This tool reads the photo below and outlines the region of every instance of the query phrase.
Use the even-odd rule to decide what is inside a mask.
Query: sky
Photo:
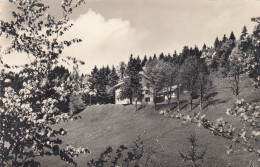
[[[70,56],[75,57],[86,62],[85,66],[81,68],[83,73],[89,73],[95,65],[100,67],[112,64],[116,66],[122,61],[127,61],[131,53],[136,57],[139,55],[142,59],[143,55],[152,56],[155,52],[158,56],[161,52],[173,54],[176,49],[179,53],[185,45],[193,48],[196,44],[200,49],[204,43],[208,46],[212,46],[216,37],[222,38],[225,33],[229,37],[231,31],[234,31],[235,36],[239,38],[243,26],[246,25],[251,32],[255,24],[250,21],[252,17],[256,17],[260,16],[260,0],[162,0],[87,0],[87,3],[76,9],[71,17],[74,26],[63,36],[68,39],[76,37],[81,38],[83,42],[64,49],[63,56]],[[29,61],[27,56],[15,53],[11,55],[5,56],[4,61],[10,64],[21,64]],[[14,7],[9,5],[8,0],[1,0],[2,5],[1,19],[6,20],[10,20],[10,14]],[[61,10],[59,8],[60,0],[44,0],[51,6],[48,12],[59,18]]]

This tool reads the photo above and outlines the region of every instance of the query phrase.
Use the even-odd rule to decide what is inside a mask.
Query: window
[[[150,95],[150,90],[146,90],[145,93],[145,94]]]
[[[150,98],[148,97],[149,98],[145,98],[145,102],[150,102]]]

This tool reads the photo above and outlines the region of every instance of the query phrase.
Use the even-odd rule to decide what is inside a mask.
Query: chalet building
[[[144,73],[141,72],[139,75],[141,76],[142,80],[141,82],[142,86],[143,93],[142,94],[142,98],[140,99],[133,98],[132,102],[135,103],[137,99],[137,104],[145,103],[150,104],[154,104],[154,99],[151,87],[151,84],[147,78]],[[128,98],[122,98],[120,97],[121,87],[124,83],[124,81],[122,81],[117,84],[117,85],[114,86],[115,92],[115,104],[130,104],[130,99]],[[156,103],[160,103],[163,102],[168,99],[167,98],[166,94],[167,90],[165,89],[163,89],[157,93],[156,102]],[[172,98],[176,97],[174,92],[176,88],[176,86],[173,86],[172,89]]]

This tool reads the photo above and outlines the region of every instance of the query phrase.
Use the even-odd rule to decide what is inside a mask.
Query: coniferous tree
[[[110,79],[109,76],[111,72],[109,66],[105,67],[103,65],[103,67],[99,69],[95,66],[91,73],[89,81],[90,83],[90,90],[93,92],[95,92],[95,97],[96,98],[92,99],[92,103],[99,103],[104,104],[112,102],[112,95],[109,91],[111,88],[109,80]]]
[[[175,58],[179,55],[177,55],[177,51],[175,49],[173,56],[173,58]]]
[[[149,58],[148,62],[151,62],[153,60],[151,56],[149,56]]]
[[[178,62],[181,66],[183,64],[185,60],[190,54],[191,53],[189,48],[187,47],[189,46],[184,46],[184,47],[181,54],[180,55],[178,59]]]
[[[169,52],[167,56],[165,56],[164,61],[167,62],[171,62],[172,57],[171,56]]]
[[[144,67],[146,63],[148,60],[147,61],[147,56],[145,55],[141,63],[141,66]]]
[[[159,56],[159,60],[164,60],[164,56],[165,57],[163,53],[162,52]]]
[[[97,91],[97,97],[99,102],[102,104],[106,103],[107,95],[108,97],[107,91],[107,87],[106,87],[108,84],[108,79],[106,73],[107,72],[105,67],[104,66],[99,70],[98,75]]]
[[[108,77],[111,72],[110,67],[107,65],[105,69],[105,73],[106,79]]]
[[[112,69],[110,74],[109,75],[109,85],[111,88],[117,84],[118,84],[119,78],[118,73],[117,75],[116,70],[114,66],[112,66]],[[112,95],[111,103],[115,103],[114,99],[115,101],[115,90],[113,89],[111,89],[109,93],[113,94]]]
[[[96,92],[98,79],[98,72],[99,70],[96,65],[95,65],[91,72],[90,78],[89,79],[90,85],[90,89],[92,92]]]
[[[246,26],[244,26],[240,37],[241,40],[245,40],[245,38],[247,35],[248,34]]]
[[[126,74],[128,76],[124,79],[124,83],[121,88],[121,97],[124,98],[129,98],[130,102],[130,104],[133,104],[133,99],[135,98],[137,104],[137,100],[142,96],[142,91],[141,78],[139,74],[139,72],[137,68],[137,63],[136,59],[134,59],[132,54],[131,53],[128,64],[127,65]]]
[[[192,56],[193,55],[194,55],[198,58],[200,58],[201,54],[202,54],[200,50],[199,50],[197,46],[195,46],[193,50]]]
[[[227,40],[226,34],[224,34],[222,41],[222,43],[225,43]]]
[[[215,40],[214,45],[215,49],[219,47],[220,43],[219,38],[218,40],[218,36]]]
[[[118,73],[117,75],[116,70],[114,66],[112,66],[112,69],[110,74],[109,75],[109,84],[111,87],[115,86],[118,82],[119,78]]]
[[[235,41],[236,39],[235,34],[234,36],[233,30],[230,35],[229,40]]]
[[[175,63],[179,62],[178,61],[178,55],[176,50],[175,50],[171,59],[170,58],[170,62]]]
[[[157,60],[157,58],[156,54],[154,54],[153,59],[153,60]]]
[[[142,71],[142,69],[141,60],[139,56],[136,58],[136,62],[135,65],[138,72]]]
[[[123,79],[125,77],[126,73],[126,64],[124,62],[120,62],[120,78]]]
[[[204,42],[202,49],[203,52],[206,51],[207,47],[205,43]]]

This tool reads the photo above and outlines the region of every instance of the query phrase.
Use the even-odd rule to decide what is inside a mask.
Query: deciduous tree
[[[18,7],[12,12],[13,18],[11,22],[0,21],[0,35],[8,38],[12,41],[9,46],[5,51],[6,55],[14,51],[26,53],[34,57],[34,59],[30,64],[22,66],[23,69],[18,76],[23,80],[22,87],[18,90],[13,89],[8,83],[4,89],[4,94],[1,94],[0,101],[1,136],[0,137],[1,146],[0,163],[1,166],[37,166],[40,164],[34,158],[38,156],[59,156],[61,160],[77,165],[73,158],[88,150],[82,148],[76,149],[71,146],[64,148],[60,147],[62,141],[58,136],[66,135],[66,131],[62,128],[57,130],[53,129],[51,125],[59,123],[61,121],[67,121],[73,117],[66,111],[61,110],[58,105],[61,101],[67,101],[66,97],[74,92],[77,86],[68,80],[64,83],[52,87],[50,78],[51,70],[58,64],[58,59],[64,48],[76,42],[80,42],[80,39],[62,40],[60,37],[72,26],[69,21],[69,14],[84,1],[80,0],[77,4],[72,4],[71,0],[63,1],[61,5],[63,16],[59,21],[49,14],[46,14],[49,7],[40,0],[36,1],[26,1],[19,0],[17,1],[9,1]],[[4,82],[10,82],[4,77],[9,72],[5,70],[1,70],[0,76],[0,80],[4,80]],[[82,62],[76,60],[72,63],[77,64]]]

